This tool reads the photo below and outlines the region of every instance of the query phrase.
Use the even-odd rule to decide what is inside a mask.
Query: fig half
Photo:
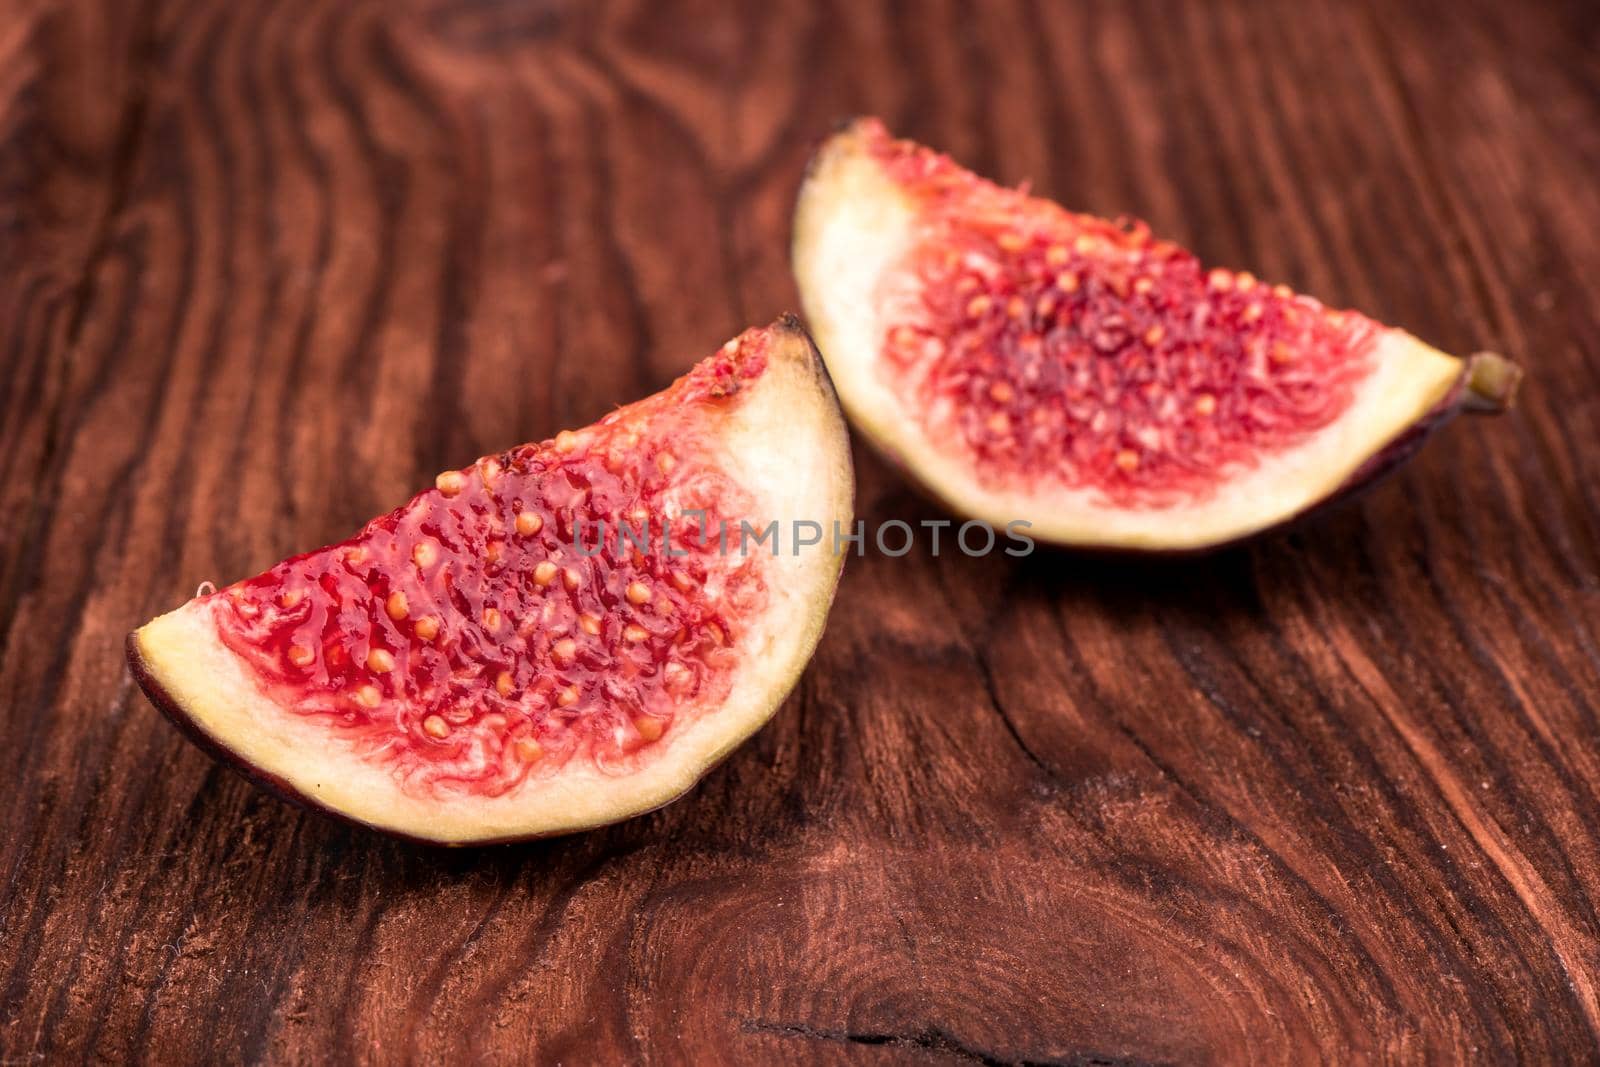
[[[671,801],[769,719],[801,674],[822,632],[843,560],[830,538],[815,539],[806,523],[850,525],[853,488],[846,429],[824,367],[799,323],[788,318],[737,337],[661,393],[613,412],[595,424],[439,474],[436,485],[340,544],[288,559],[262,574],[193,600],[130,634],[127,651],[136,677],[153,702],[199,743],[282,795],[382,830],[424,841],[454,844],[512,840],[577,830],[627,818]]]
[[[814,157],[798,200],[792,257],[803,303],[848,415],[873,443],[955,511],[999,525],[1025,520],[1029,536],[1060,544],[1134,550],[1186,551],[1210,548],[1269,529],[1351,490],[1411,453],[1430,430],[1460,409],[1500,410],[1509,403],[1520,375],[1513,364],[1487,352],[1463,361],[1353,311],[1339,311],[1245,272],[1204,269],[1194,255],[1137,224],[1109,222],[986,181],[930,149],[892,137],[879,121],[864,118],[835,135]]]

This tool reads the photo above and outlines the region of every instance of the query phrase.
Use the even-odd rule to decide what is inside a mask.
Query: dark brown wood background
[[[956,2],[695,3],[0,0],[0,1060],[656,1062],[1594,1060],[1600,1033],[1600,19],[1592,2]],[[211,763],[152,712],[123,667],[122,634],[210,580],[227,581],[346,534],[450,465],[587,420],[661,385],[735,331],[797,305],[786,262],[789,210],[806,155],[836,120],[859,111],[1086,210],[1140,215],[1205,256],[1360,307],[1457,351],[1500,348],[1530,369],[1522,406],[1506,419],[1457,422],[1394,481],[1314,526],[1191,562],[871,557],[851,563],[818,657],[777,719],[684,801],[625,826],[529,846],[453,852],[401,845],[288,808]],[[859,512],[869,520],[939,514],[859,447]]]

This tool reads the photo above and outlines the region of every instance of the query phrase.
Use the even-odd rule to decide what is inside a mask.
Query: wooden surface
[[[1600,18],[1592,3],[1120,2],[676,3],[0,0],[0,973],[0,1062],[218,1062],[1240,1062],[1596,1059],[1600,1038],[1600,188]],[[286,807],[212,764],[152,711],[123,668],[123,632],[194,592],[344,535],[450,465],[593,418],[662,384],[735,331],[797,304],[786,262],[788,212],[807,152],[837,119],[859,111],[1086,210],[1139,215],[1204,255],[1369,311],[1457,351],[1495,347],[1526,363],[1531,380],[1513,416],[1454,424],[1394,481],[1316,526],[1197,561],[912,557],[853,560],[816,660],[777,719],[683,802],[618,828],[528,846],[453,853],[393,843]],[[859,512],[869,520],[938,516],[859,446]]]

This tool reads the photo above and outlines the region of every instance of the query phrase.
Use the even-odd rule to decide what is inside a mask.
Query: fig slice
[[[845,425],[824,366],[797,319],[742,333],[665,390],[577,429],[440,474],[435,485],[342,543],[288,559],[256,577],[198,597],[129,635],[128,658],[145,693],[195,741],[278,794],[396,835],[447,845],[506,841],[578,830],[628,818],[672,801],[770,718],[799,678],[822,632],[843,560],[832,538],[815,539],[806,523],[851,525],[853,482]]]
[[[1329,310],[1314,299],[1243,273],[1204,269],[1192,254],[1135,223],[1104,221],[984,180],[930,149],[892,137],[879,120],[862,118],[833,136],[813,158],[795,210],[793,262],[804,306],[849,418],[878,448],[953,510],[997,525],[1026,520],[1030,536],[1055,543],[1120,550],[1191,551],[1218,546],[1279,525],[1355,488],[1408,455],[1431,429],[1459,410],[1500,410],[1509,404],[1520,374],[1514,364],[1488,353],[1461,360],[1355,312]]]

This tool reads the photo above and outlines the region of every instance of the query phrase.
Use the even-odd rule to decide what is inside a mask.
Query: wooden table
[[[1595,1059],[1600,1044],[1600,184],[1600,19],[1592,3],[1119,2],[695,3],[0,0],[0,799],[0,1061],[559,1062],[1242,1062]],[[1202,254],[1361,308],[1458,351],[1495,347],[1526,363],[1530,382],[1510,418],[1456,423],[1394,481],[1314,526],[1202,559],[1167,562],[869,555],[850,564],[818,657],[777,719],[685,800],[626,826],[528,846],[452,852],[402,845],[286,807],[211,763],[151,710],[123,667],[123,633],[193,592],[345,535],[450,465],[576,424],[658,387],[740,328],[797,305],[786,261],[789,210],[806,155],[837,119],[860,111],[1076,207],[1141,216]],[[859,446],[859,512],[869,520],[940,515]]]

